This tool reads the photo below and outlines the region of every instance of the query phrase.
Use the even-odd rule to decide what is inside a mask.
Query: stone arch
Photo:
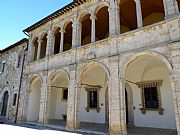
[[[0,104],[1,105],[0,108],[0,115],[4,116],[4,117],[8,118],[9,107],[10,103],[10,88],[9,87],[5,87],[3,90],[2,92],[1,90]],[[5,97],[4,97],[6,93],[8,94],[7,97],[8,95],[7,99],[8,97],[7,101],[5,101],[6,102],[7,102],[5,105],[7,106],[4,106],[4,100]],[[3,105],[5,108],[4,107],[5,111],[4,109],[5,112],[1,112],[3,111]],[[4,113],[6,114],[3,114]]]
[[[48,118],[49,123],[52,123],[56,121],[63,120],[63,119],[66,120],[67,112],[68,95],[69,83],[69,79],[70,79],[68,74],[66,70],[64,69],[56,69],[58,70],[54,70],[49,76],[48,79],[49,89],[50,87],[49,93],[47,97],[48,102],[49,101]]]
[[[157,52],[151,51],[144,51],[146,52],[142,52],[134,54],[128,57],[123,63],[121,67],[122,71],[121,69],[122,72],[120,72],[120,77],[123,78],[124,78],[125,74],[125,71],[128,65],[135,59],[140,56],[146,55],[153,56],[163,61],[166,65],[170,73],[172,72],[173,68],[171,62],[167,59],[169,58],[167,58],[163,55]]]
[[[108,77],[110,76],[110,72],[107,66],[103,63],[98,61],[93,61],[95,62],[85,63],[87,64],[83,65],[83,67],[82,67],[78,70],[78,74],[77,79],[79,83],[81,81],[81,77],[82,77],[84,72],[86,72],[86,70],[90,67],[94,65],[94,66],[98,65],[104,69]]]
[[[79,22],[81,22],[82,18],[86,15],[88,14],[92,15],[92,12],[89,10],[82,10],[84,11],[80,13],[77,20]]]
[[[38,36],[34,36],[32,39],[32,40],[33,45],[35,41],[38,40]]]
[[[170,61],[167,57],[162,54],[158,52],[150,51],[143,51],[145,52],[140,52],[135,54],[131,54],[129,57],[125,57],[123,61],[119,70],[121,71],[120,74],[120,78],[124,80],[123,84],[120,87],[121,90],[125,90],[123,89],[128,87],[126,83],[130,82],[129,84],[132,88],[134,97],[133,102],[135,108],[134,113],[134,121],[135,126],[142,126],[147,125],[147,127],[152,127],[156,125],[155,127],[164,128],[170,128],[174,129],[176,126],[175,119],[176,115],[171,114],[174,114],[174,110],[173,105],[176,106],[176,104],[173,97],[174,97],[174,90],[172,86],[171,78],[169,75],[172,71],[173,69]],[[161,108],[165,108],[167,112],[163,114],[163,115],[159,121],[163,121],[159,123],[156,121],[157,115],[155,115],[159,112],[153,111],[148,111],[148,107],[146,107],[147,103],[147,102],[141,99],[145,99],[145,95],[141,94],[146,91],[145,90],[146,87],[151,88],[150,86],[146,86],[145,88],[140,88],[137,84],[137,82],[142,82],[140,83],[145,84],[148,82],[154,82],[158,80],[158,79],[163,81],[162,85],[154,88],[158,89],[158,87],[160,87],[158,93],[159,91],[160,98],[156,99],[159,105],[158,107]],[[145,108],[146,111],[145,114],[142,112],[138,112],[137,109]],[[167,124],[162,124],[165,120],[169,119],[171,127]],[[148,121],[145,120],[149,117],[151,116],[155,118]],[[170,119],[168,115],[167,116],[168,113],[172,116]],[[142,118],[139,122],[138,119],[139,117],[143,117]],[[124,112],[124,116],[126,116],[126,109]],[[141,103],[140,107],[138,105],[138,103]],[[146,92],[146,97],[149,96]],[[140,63],[144,63],[141,66]],[[144,118],[143,115],[147,115]],[[125,96],[122,97],[125,99]],[[159,113],[161,116],[160,111]]]
[[[32,75],[31,75],[28,80],[28,89],[27,102],[28,100],[27,105],[27,121],[33,121],[37,122],[39,119],[40,102],[41,93],[42,79],[40,75],[36,74]]]
[[[65,74],[69,82],[70,78],[68,72],[64,69],[58,69],[54,71],[49,75],[48,79],[49,78],[48,80],[50,80],[49,83],[53,82],[51,81],[54,80],[54,78],[57,74],[62,72],[63,73]]]
[[[69,19],[65,21],[62,28],[65,30],[68,24],[71,23],[73,24],[73,19]]]
[[[96,7],[94,11],[94,15],[96,15],[100,9],[107,6],[109,9],[110,5],[109,2],[100,2],[100,3],[96,5]]]
[[[52,30],[52,35],[54,35],[57,29],[60,28],[61,30],[61,26],[59,25],[57,25],[53,27]]]

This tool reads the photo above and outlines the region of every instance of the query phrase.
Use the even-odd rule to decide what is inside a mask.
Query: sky
[[[52,13],[56,11],[69,3],[73,1],[74,0],[0,0],[0,50],[1,50],[17,42],[23,38],[27,38],[27,37],[22,31],[28,27]]]

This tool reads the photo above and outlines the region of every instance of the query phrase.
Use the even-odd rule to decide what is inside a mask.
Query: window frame
[[[92,87],[94,86],[88,86],[84,87],[87,93],[87,107],[85,108],[88,113],[90,110],[95,110],[99,113],[100,112],[99,101],[99,95],[100,87],[94,87],[96,86]],[[90,103],[91,105],[90,100],[90,92],[92,91],[96,91],[97,92],[97,96],[96,99],[97,97],[96,101],[97,103],[96,102],[97,106],[96,104],[97,107],[90,107]]]
[[[146,111],[158,111],[159,113],[159,115],[163,115],[164,108],[163,110],[162,105],[161,95],[160,88],[162,85],[162,80],[155,80],[153,81],[146,81],[138,82],[136,83],[140,89],[141,91],[141,106],[140,111],[141,109],[142,114],[146,114]],[[156,87],[157,97],[158,103],[158,107],[156,108],[152,108],[146,107],[145,98],[145,88],[153,88],[151,87]]]

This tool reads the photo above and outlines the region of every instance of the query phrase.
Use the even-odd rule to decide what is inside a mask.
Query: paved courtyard
[[[17,126],[4,124],[0,124],[0,133],[6,133],[6,135],[27,135],[107,135],[107,129],[101,125],[95,125],[96,128],[93,129],[91,124],[83,123],[82,124],[82,128],[76,131],[78,133],[72,133],[65,131],[65,128],[60,128],[50,127],[48,128],[44,126],[36,125],[25,125]],[[164,129],[146,128],[137,127],[131,126],[133,127],[128,127],[128,135],[177,135],[175,130]],[[55,130],[50,130],[52,129],[57,129]]]

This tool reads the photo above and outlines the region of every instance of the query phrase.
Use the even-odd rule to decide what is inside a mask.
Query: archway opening
[[[34,47],[34,61],[37,60],[38,47],[38,38],[36,37],[33,43]]]
[[[72,22],[69,22],[66,26],[65,28],[64,39],[63,51],[66,51],[71,49],[72,47]]]
[[[120,32],[123,33],[136,29],[137,29],[137,21],[136,10],[136,6],[134,0],[121,0],[119,4],[120,12],[119,11],[120,21]]]
[[[133,117],[134,125],[138,127],[163,128],[161,129],[176,129],[175,114],[174,116],[173,92],[171,86],[171,81],[169,75],[169,71],[167,65],[160,59],[154,56],[148,55],[142,55],[137,57],[129,63],[128,64],[125,71],[125,77],[126,83],[127,81],[129,85],[132,90],[133,100],[132,104],[133,108]]]
[[[46,54],[47,40],[47,33],[46,33],[42,36],[41,49],[40,54],[40,58],[44,58]]]
[[[57,27],[54,32],[54,41],[55,39],[54,44],[54,54],[58,54],[60,51],[60,44],[61,36],[60,27]]]
[[[150,25],[164,20],[165,15],[164,11],[163,0],[157,0],[153,1],[149,0],[150,1],[145,0],[141,0],[142,13],[143,25],[144,26]]]
[[[58,124],[65,126],[67,115],[67,111],[68,93],[68,86],[69,84],[67,76],[65,72],[59,71],[61,72],[56,73],[54,77],[51,78],[51,88],[50,99],[49,116],[49,123],[52,124]]]
[[[108,76],[105,70],[101,65],[97,64],[92,64],[82,71],[80,81],[81,82],[80,99],[80,106],[79,110],[80,114],[80,122],[84,124],[80,124],[81,127],[83,128],[87,128],[91,122],[98,127],[100,124],[102,127],[102,129],[108,129],[107,127],[109,119],[108,120],[109,114],[108,103]],[[96,127],[96,126],[94,126],[94,130]]]
[[[38,122],[39,118],[40,102],[41,92],[40,88],[41,90],[41,80],[37,77],[33,77],[31,81],[30,79],[30,92],[28,105],[27,120],[28,121],[34,122]]]
[[[109,7],[105,6],[101,8],[100,8],[97,13],[96,16],[95,29],[96,37],[96,41],[104,39],[109,37],[109,15],[108,8]]]
[[[91,43],[91,23],[90,14],[87,14],[84,16],[83,17],[81,20],[82,27],[81,34],[82,32],[81,37],[81,46]]]
[[[9,95],[8,91],[5,91],[3,95],[2,106],[1,112],[1,116],[6,116],[7,115],[7,111],[9,99]]]

